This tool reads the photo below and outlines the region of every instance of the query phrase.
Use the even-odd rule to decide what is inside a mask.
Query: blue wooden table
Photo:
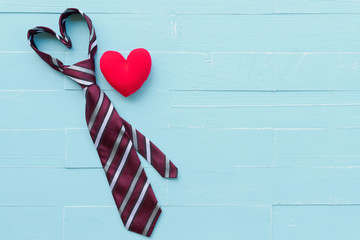
[[[27,30],[38,25],[46,25],[58,31],[58,17],[68,7],[77,7],[89,15],[97,31],[99,48],[97,62],[104,51],[115,50],[127,55],[132,49],[142,47],[150,51],[153,61],[152,73],[141,90],[126,99],[113,90],[97,68],[98,83],[108,95],[121,115],[157,144],[179,168],[179,179],[164,180],[144,161],[146,170],[163,211],[152,236],[155,240],[240,240],[360,240],[360,2],[335,0],[177,0],[173,1],[57,0],[0,0],[1,39],[0,44],[0,239],[11,240],[147,239],[125,230],[116,209],[101,165],[86,128],[84,114],[84,98],[79,86],[47,66],[30,48],[26,39]],[[39,47],[69,64],[84,59],[86,55],[88,36],[85,22],[79,17],[73,17],[68,32],[74,43],[73,50],[68,50],[54,39],[38,39]]]

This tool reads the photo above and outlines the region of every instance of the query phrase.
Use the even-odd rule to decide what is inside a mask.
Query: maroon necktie
[[[119,116],[109,99],[96,83],[94,57],[97,50],[96,35],[90,19],[88,16],[77,9],[69,8],[61,14],[59,21],[61,35],[57,35],[53,30],[45,27],[36,27],[28,31],[28,39],[31,46],[40,57],[54,69],[68,76],[80,85],[84,92],[86,100],[86,121],[92,139],[99,156],[112,192],[117,207],[126,229],[143,235],[150,236],[161,211],[151,186],[144,171],[136,151],[140,153],[160,174],[164,178],[177,178],[177,168],[152,142]],[[65,21],[71,14],[80,14],[85,18],[90,32],[89,55],[89,59],[70,65],[65,65],[59,60],[39,50],[34,41],[34,35],[45,32],[57,37],[66,47],[71,48],[71,42],[66,33]]]

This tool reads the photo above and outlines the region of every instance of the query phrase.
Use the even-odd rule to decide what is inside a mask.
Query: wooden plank
[[[85,129],[66,129],[66,135],[65,144],[66,148],[65,165],[66,168],[102,168],[98,154],[92,141],[87,128]]]
[[[268,53],[212,53],[208,66],[210,66],[206,74],[202,71],[193,77],[194,78],[200,75],[200,79],[191,82],[199,83],[192,88],[202,89],[238,90],[274,90],[276,87],[276,82],[277,78],[273,74],[276,63],[273,59],[273,55]],[[204,74],[206,76],[201,76],[200,74]]]
[[[172,51],[171,40],[172,31],[171,20],[171,16],[166,14],[158,14],[154,15],[148,14],[141,15],[135,14],[89,14],[95,26],[98,40],[98,51],[118,50],[127,51],[137,48],[145,48],[151,51]],[[73,30],[75,34],[76,25],[73,25]],[[110,23],[118,23],[116,24],[108,24]]]
[[[62,240],[63,210],[61,207],[42,206],[0,206],[0,218],[1,226],[0,224],[1,237],[4,239],[14,240],[21,239],[26,239],[49,240],[47,239]]]
[[[225,168],[250,167],[264,167],[273,165],[273,133],[271,129],[264,129],[260,130],[254,129],[210,129],[206,128],[190,129],[171,129],[147,129],[143,132],[165,152],[170,159],[176,164],[179,169],[179,174],[182,175],[182,169],[190,166],[194,169],[206,169],[210,171],[217,170],[220,165]]]
[[[278,54],[273,54],[274,62],[274,82],[276,82],[276,90],[360,90],[359,54],[355,53],[340,53],[300,53]]]
[[[133,50],[131,49],[142,47],[152,51],[169,51],[171,40],[171,19],[170,15],[162,14],[158,15],[144,14],[88,14],[94,24],[97,35],[99,51],[116,50]],[[2,40],[0,51],[33,51],[30,47],[28,43],[24,41],[28,30],[36,26],[47,26],[51,28],[59,34],[58,25],[59,14],[19,14],[0,14],[0,21],[7,22],[13,22],[13,24],[7,24],[3,26],[4,30],[7,34]],[[78,15],[71,17],[72,21],[67,23],[67,32],[74,43],[73,50],[78,51],[88,48],[88,40],[89,32],[83,19]],[[71,51],[64,46],[55,38],[50,38],[45,36],[36,38],[36,42],[41,50],[49,52],[49,51],[62,53]],[[28,19],[25,23],[20,19]]]
[[[345,235],[347,239],[352,240],[359,239],[360,235],[360,231],[359,229],[360,223],[358,217],[360,213],[360,205],[315,205],[313,206],[277,206],[273,207],[272,215],[273,229],[273,239],[277,240],[294,239],[292,240],[309,239],[342,239]]]
[[[276,166],[289,166],[296,167],[300,166],[323,167],[359,167],[360,150],[358,144],[360,137],[360,129],[347,128],[349,129],[318,129],[314,130],[290,129],[279,129],[274,131],[274,160]]]
[[[159,236],[160,239],[168,239],[169,233],[177,233],[175,239],[182,239],[184,238],[193,240],[205,238],[210,239],[260,239],[271,240],[271,221],[269,212],[270,210],[269,206],[212,206],[200,207],[194,206],[192,207],[172,207],[164,208],[163,219],[160,218],[158,227],[154,231],[154,238]]]
[[[358,52],[360,48],[358,41],[360,37],[359,27],[356,23],[360,20],[360,15],[348,15],[334,14],[329,17],[329,15],[300,15],[282,14],[280,15],[182,15],[176,16],[176,31],[174,49],[184,51],[247,52],[352,52]]]
[[[170,116],[170,127],[177,128],[276,128],[321,128],[344,127],[359,127],[359,95],[356,93],[330,92],[242,92],[198,91],[194,92],[172,91],[170,97],[171,101]]]
[[[144,129],[143,133],[160,147],[178,167],[181,175],[181,169],[191,166],[192,168],[212,171],[218,169],[220,160],[222,168],[255,167],[349,167],[358,167],[359,149],[357,146],[359,135],[359,129],[350,128],[348,129],[215,129],[202,128],[184,129],[171,129]]]
[[[1,44],[0,51],[4,51],[7,52],[12,51],[21,52],[25,51],[34,53],[27,41],[27,34],[28,30],[37,26],[46,26],[53,29],[55,32],[59,33],[58,27],[58,23],[59,15],[55,14],[46,14],[20,13],[14,14],[0,14],[0,20],[3,22],[10,22],[13,24],[6,24],[2,25],[4,32],[7,32],[1,40]],[[66,47],[59,42],[56,38],[51,37],[47,37],[44,33],[42,37],[38,37],[37,45],[38,45],[40,49],[47,52],[51,52],[54,56],[59,57],[66,51]],[[43,61],[40,58],[39,61]]]
[[[321,91],[317,92],[307,91],[282,92],[264,91],[218,91],[170,91],[170,101],[171,107],[196,108],[218,108],[225,107],[229,108],[254,107],[261,107],[265,106],[274,107],[289,106],[287,107],[310,106],[356,106],[360,101],[360,95],[356,92],[328,91]]]
[[[53,168],[0,168],[0,188],[2,195],[0,201],[0,205],[62,205],[77,206],[81,205],[114,206],[114,201],[105,175],[103,169],[75,169]],[[167,181],[163,180],[155,171],[147,170],[147,174],[151,183],[158,200],[162,204],[167,203],[166,194],[166,189]]]
[[[4,52],[0,52],[0,57],[3,59],[7,59],[0,66],[1,90],[59,90],[64,88],[64,82],[65,76],[55,71],[42,62],[36,53],[31,53]],[[33,66],[38,64],[37,69]]]
[[[197,159],[191,159],[186,166],[179,171],[179,179],[170,183],[168,188],[169,204],[171,206],[184,205],[188,206],[201,205],[221,205],[292,204],[356,204],[359,202],[360,192],[354,191],[360,180],[360,168],[355,167],[349,168],[316,168],[284,167],[278,168],[270,167],[250,168],[246,167],[240,168],[230,168],[222,167],[221,163],[226,160],[219,160],[218,170],[196,169],[192,168],[191,163]]]
[[[152,237],[158,239],[169,239],[169,232],[173,239],[184,239],[195,240],[203,238],[210,239],[248,239],[253,238],[270,240],[270,206],[241,206],[231,207],[223,206],[201,207],[167,207],[163,206],[163,211],[153,232]],[[102,238],[135,239],[143,239],[143,236],[129,232],[124,227],[118,215],[116,208],[94,207],[66,207],[65,210],[64,240],[69,240],[78,239],[82,237],[90,240]]]
[[[314,0],[274,0],[274,9],[276,13],[360,13],[360,3],[357,1],[350,1],[334,0],[330,1]]]
[[[0,167],[60,167],[64,166],[65,153],[64,134],[64,130],[39,130],[0,130],[0,141],[2,146],[2,150],[0,153]]]
[[[189,0],[181,1],[177,1],[169,3],[158,0],[150,4],[148,1],[141,0],[122,2],[115,2],[110,0],[106,0],[101,3],[93,0],[85,2],[78,0],[68,0],[70,1],[58,0],[50,2],[42,0],[31,1],[31,3],[18,0],[10,2],[0,2],[0,6],[1,12],[51,12],[60,13],[65,10],[66,6],[75,6],[86,13],[210,13],[271,13],[273,10],[273,6],[272,2],[262,0],[252,1],[248,0],[239,2],[234,0],[221,1],[217,0],[207,1],[198,1],[194,2]]]
[[[140,89],[139,91],[132,95],[126,98],[121,95],[117,92],[113,91],[106,92],[111,101],[112,101],[120,116],[134,126],[135,128],[142,129],[150,126],[152,128],[168,128],[169,124],[169,91],[151,91],[144,89]]]
[[[227,0],[223,1],[217,0],[212,0],[208,1],[202,0],[193,1],[189,0],[180,0],[168,2],[159,0],[152,1],[151,3],[145,0],[140,0],[121,2],[115,2],[111,0],[107,0],[100,2],[92,0],[86,2],[79,0],[68,0],[68,5],[77,6],[85,12],[123,13],[210,13],[271,13],[273,10],[273,5],[272,1],[260,0],[253,1],[249,0],[238,1],[234,0]]]
[[[275,89],[275,79],[273,76],[273,69],[275,65],[272,59],[272,55],[264,53],[178,53],[164,53],[152,54],[154,59],[153,66],[153,74],[149,80],[152,81],[154,80],[160,83],[159,87],[166,87],[172,90],[192,90],[196,89],[205,90],[271,90]]]
[[[72,92],[56,91],[12,91],[8,92],[0,92],[0,98],[3,103],[0,108],[3,113],[7,117],[0,120],[0,129],[63,129],[66,127],[84,127],[85,122],[84,115],[84,106],[85,102],[83,94],[79,91]]]
[[[61,12],[65,10],[66,8],[66,0],[54,0],[50,1],[44,0],[34,0],[30,1],[22,0],[13,0],[9,1],[3,0],[0,3],[0,11],[1,13],[12,12]]]

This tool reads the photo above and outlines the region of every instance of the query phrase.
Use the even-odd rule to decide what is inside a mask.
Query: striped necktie
[[[31,46],[40,57],[55,70],[61,72],[79,84],[83,90],[86,100],[86,120],[89,132],[99,156],[108,181],[117,207],[126,229],[146,236],[150,236],[161,212],[159,205],[136,152],[138,152],[159,172],[162,177],[169,178],[177,178],[177,167],[164,155],[165,154],[143,135],[122,118],[120,117],[109,99],[96,83],[94,57],[97,50],[96,34],[89,17],[78,9],[70,8],[61,13],[59,21],[61,35],[57,35],[53,30],[45,27],[36,27],[28,31],[28,39]],[[88,53],[88,59],[71,65],[65,65],[59,60],[39,50],[34,41],[34,35],[45,32],[54,36],[70,49],[71,43],[70,39],[66,33],[65,23],[68,17],[73,14],[81,14],[86,20],[90,33]]]

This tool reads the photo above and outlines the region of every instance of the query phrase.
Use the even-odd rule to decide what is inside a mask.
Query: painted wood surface
[[[179,168],[179,179],[166,181],[142,159],[144,166],[163,211],[151,239],[231,239],[271,240],[300,239],[315,240],[359,239],[360,186],[360,2],[336,0],[210,0],[156,1],[34,0],[0,0],[0,18],[2,29],[0,41],[0,177],[0,239],[22,240],[31,239],[146,239],[125,230],[118,215],[103,171],[85,125],[84,114],[84,99],[80,87],[69,79],[51,69],[35,54],[26,41],[26,30],[38,25],[46,25],[58,32],[58,15],[67,7],[79,7],[91,17],[98,35],[99,51],[96,58],[98,83],[105,91],[121,115],[157,144]],[[116,50],[127,55],[133,48],[146,47],[154,59],[151,74],[141,90],[126,99],[114,91],[101,74],[98,62],[103,51]],[[86,57],[88,34],[85,22],[75,15],[67,26],[74,47],[70,51],[52,38],[38,37],[38,46],[68,64],[79,61]]]

